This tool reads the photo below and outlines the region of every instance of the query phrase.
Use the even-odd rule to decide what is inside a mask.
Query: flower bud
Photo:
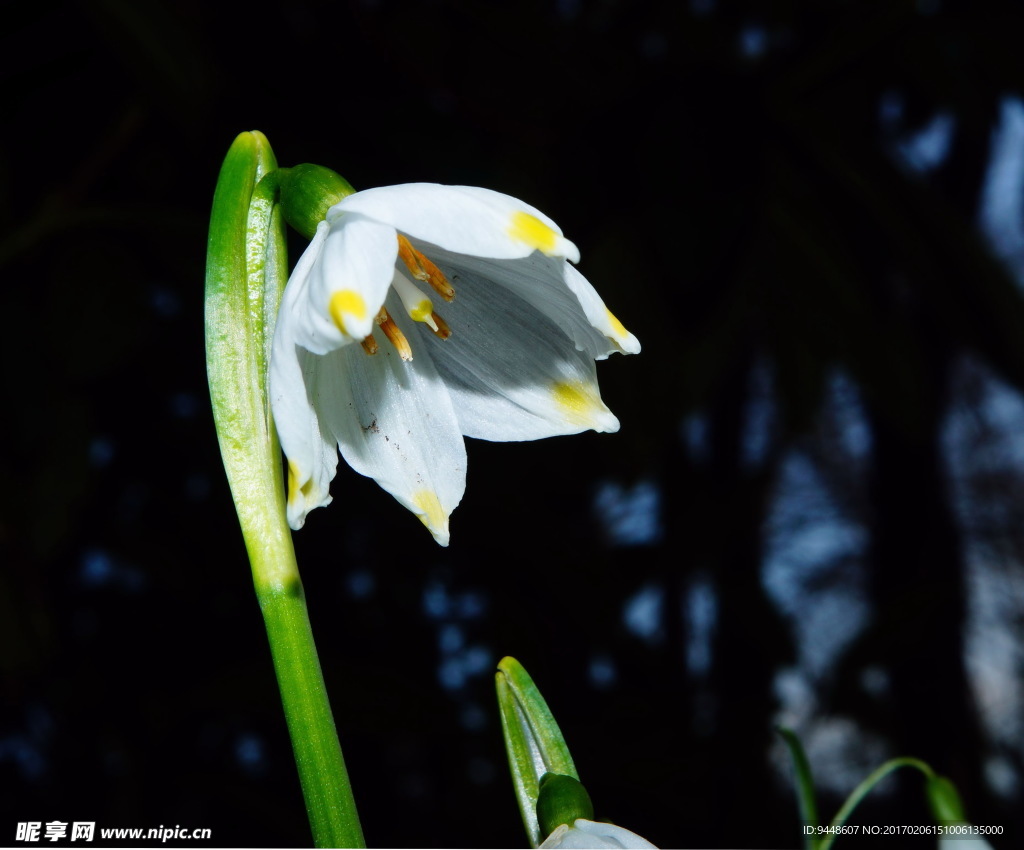
[[[588,792],[578,780],[570,776],[551,773],[546,773],[541,779],[537,804],[537,815],[542,835],[548,836],[559,826],[563,824],[572,825],[578,819],[593,820],[594,810]]]
[[[320,222],[325,220],[329,209],[355,191],[345,179],[329,168],[307,163],[287,169],[282,178],[280,204],[287,223],[308,239],[312,239]]]

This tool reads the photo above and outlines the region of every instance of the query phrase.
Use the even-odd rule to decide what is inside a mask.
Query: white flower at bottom
[[[578,261],[578,251],[553,222],[533,207],[503,194],[479,188],[410,184],[356,192],[329,209],[287,283],[277,321],[270,368],[270,391],[273,414],[288,463],[288,521],[293,529],[301,528],[309,511],[330,503],[329,485],[335,474],[338,449],[353,470],[370,477],[419,517],[442,546],[449,542],[448,518],[463,496],[467,468],[463,435],[494,441],[528,440],[589,430],[615,432],[620,424],[600,399],[594,362],[614,352],[637,353],[640,343],[616,319],[587,280],[566,261]]]
[[[540,850],[559,848],[566,850],[587,850],[591,848],[655,848],[655,846],[641,837],[623,828],[607,823],[590,821],[580,818],[571,827],[563,823],[555,829],[540,846]]]
[[[992,845],[981,837],[972,837],[969,831],[964,833],[962,837],[954,835],[950,836],[940,836],[937,846],[939,850],[993,850]]]

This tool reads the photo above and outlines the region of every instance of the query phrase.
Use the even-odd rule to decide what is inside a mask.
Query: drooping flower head
[[[545,214],[516,199],[487,189],[410,183],[351,194],[329,209],[292,273],[284,293],[273,342],[270,376],[271,406],[288,464],[288,521],[294,530],[302,527],[309,510],[328,504],[339,451],[354,470],[373,479],[422,520],[441,546],[449,542],[449,517],[464,493],[466,469],[464,435],[494,441],[528,440],[589,430],[615,432],[620,424],[600,399],[594,362],[614,352],[637,353],[640,346],[571,263],[579,261],[578,249]]]

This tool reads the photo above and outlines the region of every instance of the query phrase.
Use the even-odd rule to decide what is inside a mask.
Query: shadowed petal
[[[441,545],[448,545],[448,517],[461,500],[465,487],[466,459],[464,442],[449,395],[426,350],[417,346],[412,362],[404,362],[388,342],[381,342],[378,353],[368,357],[359,346],[348,347],[324,356],[320,374],[332,380],[321,380],[317,405],[324,429],[332,434],[346,462],[359,473],[372,478],[421,519]],[[407,335],[414,335],[413,323],[403,315],[393,294],[388,308]]]
[[[453,329],[452,336],[443,342],[430,339],[426,333],[417,348],[429,347],[439,372],[447,385],[461,430],[467,436],[495,441],[528,440],[589,430],[609,432],[618,430],[619,422],[600,399],[594,360],[576,347],[571,339],[545,315],[510,291],[470,273],[458,273],[460,297],[445,307],[445,318]]]

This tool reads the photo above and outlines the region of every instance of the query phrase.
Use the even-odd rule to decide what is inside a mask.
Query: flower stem
[[[286,521],[281,453],[270,412],[267,391],[267,367],[274,322],[287,274],[284,223],[275,200],[277,187],[276,161],[267,139],[259,132],[239,134],[225,158],[215,191],[208,246],[206,289],[206,329],[207,365],[213,411],[221,452],[251,565],[254,584],[263,615],[314,840],[317,847],[364,847],[363,838],[312,634],[291,537]]]
[[[315,845],[319,847],[365,847],[364,841],[315,646],[301,583],[296,572],[294,581],[256,589],[264,618],[286,718]]]

